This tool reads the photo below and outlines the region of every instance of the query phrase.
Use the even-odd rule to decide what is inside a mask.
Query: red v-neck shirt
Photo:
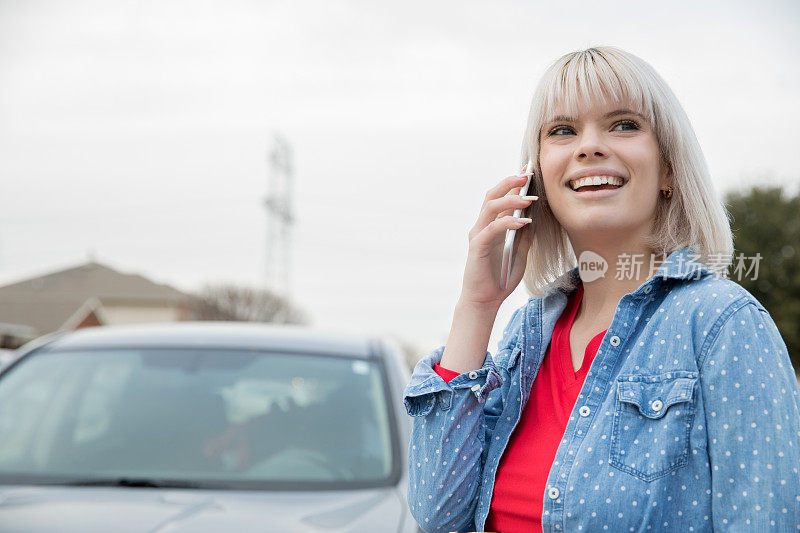
[[[583,295],[583,284],[579,286],[571,295],[555,326],[551,340],[539,371],[532,385],[530,396],[499,463],[490,510],[484,530],[505,533],[527,533],[531,531],[542,531],[541,520],[546,482],[556,453],[589,368],[607,330],[597,334],[587,345],[581,368],[576,372],[573,368],[570,345],[570,332]],[[433,368],[447,382],[459,374],[438,365]]]

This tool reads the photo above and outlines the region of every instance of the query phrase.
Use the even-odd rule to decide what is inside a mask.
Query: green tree
[[[800,195],[792,197],[786,196],[782,187],[756,187],[745,191],[731,192],[726,195],[725,202],[731,216],[735,250],[733,266],[736,267],[739,254],[746,258],[741,280],[732,268],[729,278],[737,282],[754,295],[770,313],[787,345],[792,363],[796,371],[800,372]],[[748,275],[744,274],[756,253],[761,255],[757,277],[753,279],[753,271]]]

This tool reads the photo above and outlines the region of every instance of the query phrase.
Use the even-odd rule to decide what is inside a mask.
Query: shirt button
[[[652,409],[657,412],[658,411],[660,411],[663,406],[662,401],[660,400],[656,400],[652,402]]]
[[[476,379],[478,376],[477,372],[475,371],[470,371],[468,375],[469,379]]]
[[[558,498],[559,494],[559,490],[555,487],[551,487],[548,492],[548,494],[551,499],[555,499]]]
[[[651,285],[647,285],[644,289],[644,291],[646,294],[651,292],[652,291],[652,287]]]
[[[610,338],[610,344],[615,347],[619,345],[620,342],[620,338],[617,336],[615,335]]]
[[[475,392],[481,389],[480,385],[477,384],[473,386],[472,385],[471,390]]]
[[[580,415],[583,417],[589,416],[590,412],[590,408],[589,407],[584,405],[579,410]]]

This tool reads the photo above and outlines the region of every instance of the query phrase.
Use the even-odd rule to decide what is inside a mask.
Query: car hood
[[[114,531],[118,533],[165,532],[273,531],[311,533],[334,530],[338,532],[385,531],[395,530],[402,522],[404,503],[394,488],[351,491],[294,492],[191,490],[113,487],[16,486],[0,486],[0,531],[7,532],[41,533],[54,531],[90,533]]]

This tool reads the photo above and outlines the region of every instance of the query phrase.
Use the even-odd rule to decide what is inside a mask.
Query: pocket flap
[[[664,416],[670,406],[682,402],[687,402],[692,400],[694,388],[698,378],[696,372],[678,371],[676,372],[652,376],[638,375],[618,377],[617,397],[620,401],[635,405],[643,416],[653,419],[658,419]]]

